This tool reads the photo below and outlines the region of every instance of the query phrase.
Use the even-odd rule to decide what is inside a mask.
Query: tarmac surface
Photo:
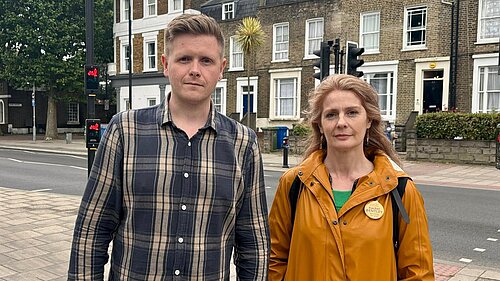
[[[66,195],[43,192],[35,192],[3,187],[0,179],[0,281],[35,280],[66,280],[74,224],[81,196]],[[404,168],[410,175],[416,183],[481,189],[500,190],[500,171],[493,166],[467,165],[421,162],[412,162],[404,161]],[[32,135],[14,135],[0,136],[0,148],[7,148],[79,155],[87,155],[87,150],[82,136],[78,136],[73,134],[71,140],[66,140],[64,134],[60,140],[43,140],[42,136],[38,136],[36,141],[32,141]],[[500,280],[500,269],[484,268],[462,263],[439,260],[435,259],[434,264],[437,281],[475,281]],[[265,170],[284,171],[282,153],[277,153],[262,154]],[[300,156],[291,155],[288,160],[290,167],[297,165],[302,160]],[[236,280],[233,269],[232,280]]]

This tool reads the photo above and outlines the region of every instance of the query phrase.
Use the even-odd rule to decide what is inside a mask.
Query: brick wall
[[[434,161],[438,162],[459,163],[495,165],[495,158],[496,146],[495,141],[484,141],[454,140],[424,139],[416,138],[416,134],[414,130],[407,133],[407,150],[406,159],[409,160]]]

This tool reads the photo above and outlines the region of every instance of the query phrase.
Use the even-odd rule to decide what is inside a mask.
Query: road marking
[[[475,248],[472,250],[479,252],[483,252],[486,250],[482,248]]]
[[[28,161],[24,161],[16,159],[10,158],[6,158],[9,160],[19,163],[31,164],[36,165],[56,166],[59,167],[68,167],[83,170],[87,170],[87,168],[79,167],[70,165],[66,165],[50,163],[36,162]]]
[[[271,189],[271,187],[269,186],[264,187],[267,189]]]
[[[499,228],[497,232],[500,232],[500,230]]]
[[[39,192],[50,191],[53,189],[40,189],[36,190],[32,190],[29,192]]]
[[[461,262],[468,263],[472,262],[472,260],[470,259],[465,258],[461,258],[459,261]]]
[[[495,238],[487,238],[487,241],[491,241],[495,242],[499,240]]]

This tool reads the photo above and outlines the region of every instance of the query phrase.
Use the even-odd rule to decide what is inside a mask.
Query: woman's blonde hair
[[[315,90],[310,93],[309,98],[309,110],[306,112],[308,121],[313,131],[309,140],[309,145],[306,149],[304,156],[306,158],[316,150],[321,149],[326,150],[326,138],[323,138],[319,128],[325,97],[333,91],[352,91],[361,101],[361,103],[367,113],[367,117],[371,122],[371,126],[367,131],[369,137],[367,144],[365,141],[364,150],[366,156],[368,150],[379,149],[388,155],[392,160],[401,165],[401,162],[395,150],[385,134],[379,107],[378,102],[378,95],[374,88],[366,82],[360,79],[349,75],[339,74],[329,76],[324,80],[320,84]]]

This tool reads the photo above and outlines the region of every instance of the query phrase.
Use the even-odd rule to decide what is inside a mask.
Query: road
[[[0,186],[27,190],[48,191],[62,194],[79,195],[83,194],[84,185],[87,178],[87,161],[86,157],[48,153],[14,150],[0,149]]]
[[[471,264],[493,268],[500,268],[500,192],[496,191],[423,185],[417,185],[425,200],[435,258],[459,263],[461,259],[471,259]],[[35,190],[65,194],[82,195],[87,175],[87,158],[65,155],[0,149],[0,186],[30,190]],[[281,172],[265,170],[265,175],[267,202],[270,209]]]

